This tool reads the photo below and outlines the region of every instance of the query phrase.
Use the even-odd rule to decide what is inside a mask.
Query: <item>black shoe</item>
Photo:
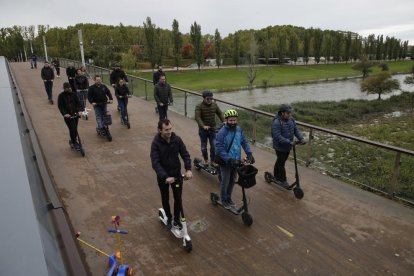
[[[231,204],[227,201],[223,201],[222,204],[225,209],[231,209],[232,208]]]
[[[170,218],[168,218],[166,227],[168,231],[171,230],[172,226],[172,219]]]
[[[119,106],[117,107],[117,111],[119,111],[120,113],[121,110]]]
[[[183,229],[182,228],[182,225],[180,221],[178,220],[174,220],[173,225],[173,227],[179,230]]]
[[[235,207],[236,206],[234,202],[230,199],[227,200],[227,201],[230,205],[231,207]]]

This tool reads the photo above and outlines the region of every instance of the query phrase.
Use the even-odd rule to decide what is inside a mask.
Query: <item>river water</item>
[[[261,88],[249,90],[244,90],[229,92],[215,93],[214,97],[218,99],[233,103],[246,107],[256,107],[260,105],[273,104],[278,105],[282,103],[286,103],[290,104],[295,102],[310,101],[339,101],[347,99],[361,99],[374,100],[378,98],[377,94],[368,94],[365,92],[361,92],[360,87],[361,79],[352,79],[348,80],[324,82],[311,84],[296,85],[279,87]],[[183,93],[174,93],[174,105],[170,108],[182,113],[184,112],[184,100]],[[188,96],[187,103],[188,116],[193,117],[195,105],[201,101],[201,97]],[[399,80],[401,86],[401,90],[405,91],[414,92],[414,85],[407,85],[402,83],[407,75],[396,75],[392,78]],[[394,95],[398,95],[402,91],[396,90],[390,93],[381,95],[382,100]]]

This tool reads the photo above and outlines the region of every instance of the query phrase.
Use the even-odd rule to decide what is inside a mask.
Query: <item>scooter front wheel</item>
[[[253,222],[252,216],[249,213],[245,212],[243,214],[242,212],[242,217],[243,223],[247,226],[251,226]]]
[[[185,240],[185,245],[184,247],[185,249],[189,254],[192,250],[192,244],[191,240]]]
[[[294,194],[297,199],[302,199],[304,197],[304,193],[302,189],[298,187],[295,187],[293,190]]]
[[[273,178],[271,174],[269,172],[265,172],[264,177],[265,177],[265,181],[268,183],[271,183],[272,182],[272,178]]]

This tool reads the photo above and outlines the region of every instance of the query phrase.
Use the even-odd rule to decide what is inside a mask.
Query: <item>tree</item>
[[[181,50],[183,43],[181,33],[179,30],[179,24],[177,20],[175,19],[174,18],[172,26],[173,30],[172,31],[173,49],[174,63],[178,71],[178,69],[180,64],[181,56]]]
[[[289,55],[291,60],[296,64],[298,56],[299,48],[299,40],[298,35],[294,32],[290,35],[289,40]]]
[[[381,69],[383,71],[389,71],[389,67],[387,63],[383,62],[378,65]]]
[[[214,41],[216,57],[216,63],[218,68],[220,68],[221,62],[221,49],[222,39],[220,34],[217,28],[215,31]]]
[[[154,68],[157,62],[158,58],[156,45],[158,39],[156,29],[156,25],[151,23],[151,18],[147,17],[145,22],[143,24],[146,42],[146,44],[145,51],[150,61],[152,70],[154,70]]]
[[[250,41],[249,50],[247,53],[247,59],[249,67],[248,68],[247,75],[248,85],[249,89],[251,89],[253,85],[253,83],[257,76],[257,70],[255,65],[256,61],[256,57],[258,48],[256,41],[253,35],[251,35]]]
[[[332,38],[330,33],[329,32],[325,32],[324,34],[323,41],[323,54],[325,58],[325,63],[329,63],[330,59],[331,59],[332,49]]]
[[[233,38],[233,54],[232,52],[233,59],[234,64],[235,62],[236,68],[237,68],[240,62],[240,37],[238,32],[236,32]]]
[[[303,44],[303,60],[305,64],[307,64],[309,59],[310,43],[310,38],[309,31],[307,30],[304,31]]]
[[[314,30],[313,43],[314,55],[316,63],[319,64],[322,50],[323,33],[319,28]]]
[[[195,24],[191,25],[190,35],[190,39],[192,44],[194,48],[194,52],[198,69],[199,71],[201,65],[203,61],[203,54],[202,49],[203,51],[202,43],[201,26],[195,22],[193,23]]]
[[[391,91],[396,89],[400,89],[400,86],[398,80],[392,79],[390,73],[386,71],[381,71],[381,72],[374,75],[370,76],[364,80],[361,84],[361,89],[364,93],[365,91],[369,94],[378,94],[378,100],[381,100],[381,95],[387,93],[391,92]]]
[[[352,36],[350,32],[348,32],[345,38],[345,46],[344,59],[346,63],[350,60],[351,54],[351,52]]]
[[[374,63],[368,60],[365,57],[361,59],[360,62],[357,63],[352,66],[352,69],[356,70],[361,71],[363,75],[363,79],[365,79],[372,70],[370,69],[374,64]]]
[[[277,44],[277,51],[278,61],[280,65],[283,65],[284,63],[284,56],[286,51],[287,43],[286,38],[286,34],[285,30],[281,29],[277,34],[277,41],[276,46]]]

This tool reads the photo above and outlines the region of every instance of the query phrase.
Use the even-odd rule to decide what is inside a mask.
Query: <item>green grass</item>
[[[362,75],[359,71],[353,70],[351,64],[323,64],[319,65],[300,65],[294,66],[290,65],[278,66],[257,66],[258,74],[254,84],[256,86],[263,86],[263,81],[266,80],[269,86],[276,86],[294,84],[303,81],[307,81],[352,77]],[[238,67],[238,69],[234,68],[195,70],[167,71],[167,81],[174,86],[194,91],[200,91],[208,89],[218,91],[222,91],[246,88],[248,84],[247,79],[247,68]],[[391,73],[404,72],[408,72],[413,65],[413,61],[399,61],[388,63]],[[141,72],[133,74],[147,79],[152,80],[152,72]],[[374,66],[372,71],[376,72],[380,71],[379,66]]]

